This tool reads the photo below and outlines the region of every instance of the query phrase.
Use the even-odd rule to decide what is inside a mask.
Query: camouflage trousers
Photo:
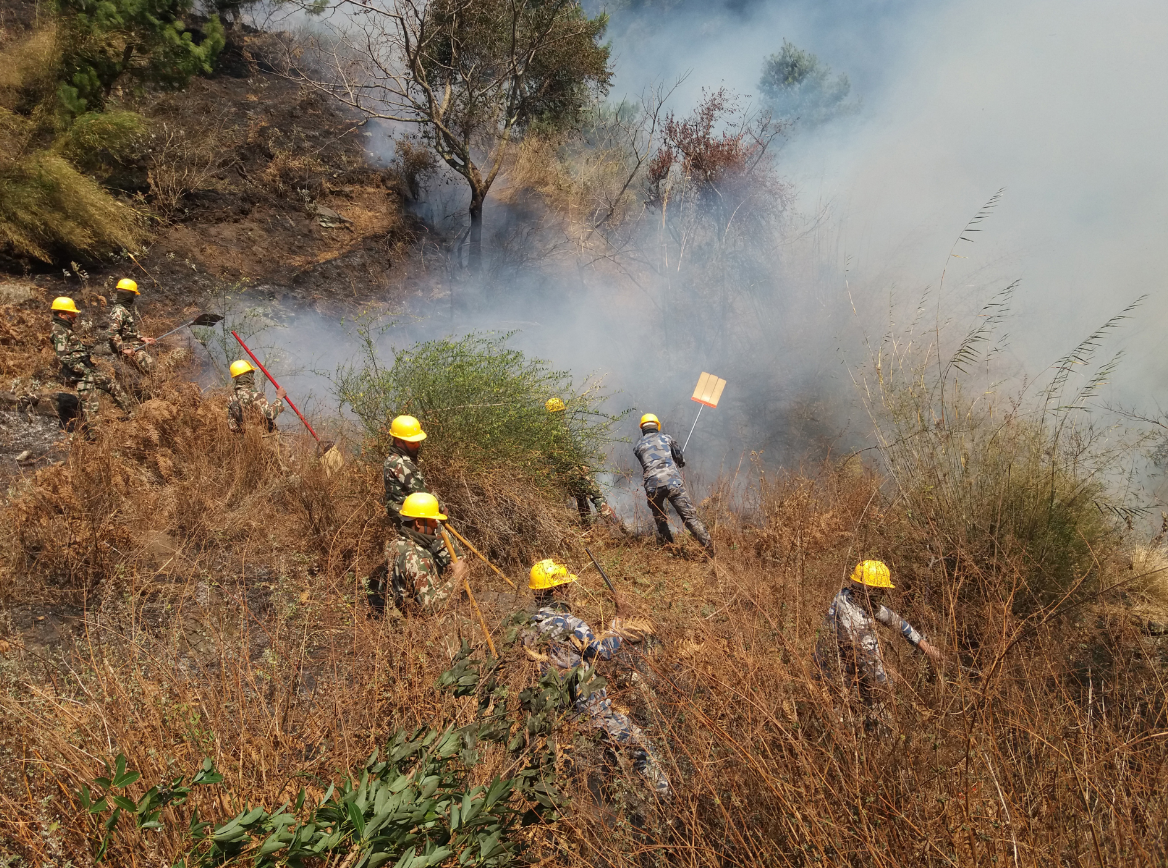
[[[580,486],[571,491],[571,495],[575,499],[579,515],[582,521],[586,523],[592,519],[591,508],[594,508],[599,515],[608,502],[593,484],[591,487]]]
[[[97,424],[100,405],[98,390],[106,392],[124,412],[129,413],[133,406],[128,396],[115,379],[103,372],[93,368],[87,368],[77,372],[78,378],[76,388],[84,423],[90,426]]]
[[[578,701],[576,705],[577,711],[589,715],[591,726],[604,731],[614,743],[627,750],[635,768],[646,780],[658,795],[665,797],[671,795],[671,785],[651,744],[642,730],[625,715],[613,709],[605,689],[594,692],[586,699]]]
[[[708,549],[712,544],[708,531],[700,519],[680,477],[675,477],[651,489],[646,485],[646,492],[651,513],[654,520],[659,541],[674,542],[665,511],[666,502],[670,502],[687,529],[698,539],[702,546]]]

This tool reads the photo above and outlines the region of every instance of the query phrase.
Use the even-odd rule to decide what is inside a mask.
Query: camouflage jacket
[[[142,337],[139,330],[140,318],[135,310],[122,304],[115,304],[111,309],[108,322],[108,338],[111,349],[116,355],[124,349],[138,349],[142,344]]]
[[[233,397],[227,408],[228,423],[231,430],[237,433],[242,432],[246,414],[257,413],[265,420],[266,428],[270,431],[275,430],[275,420],[283,409],[283,403],[279,399],[269,403],[263,393],[254,386],[254,371],[235,377]]]
[[[411,493],[428,492],[424,478],[417,465],[405,449],[392,444],[383,465],[384,503],[389,517],[396,522],[399,518],[399,511],[404,501]]]
[[[881,604],[873,614],[864,603],[862,591],[850,584],[841,589],[832,601],[820,630],[814,658],[819,667],[826,675],[841,674],[849,681],[870,685],[887,683],[888,677],[884,667],[878,638],[875,627],[876,621],[899,631],[903,637],[913,645],[919,645],[924,637],[896,613]]]
[[[79,376],[92,367],[91,351],[76,333],[72,324],[64,318],[53,316],[50,339],[57,357],[64,372],[69,375]]]
[[[532,618],[532,627],[527,644],[547,642],[547,652],[550,664],[560,670],[568,670],[585,663],[591,664],[597,659],[610,660],[621,645],[621,638],[616,635],[597,638],[588,624],[561,605],[541,607]]]
[[[673,437],[658,431],[642,436],[634,446],[634,453],[641,464],[646,490],[651,492],[661,487],[667,487],[670,483],[682,481],[678,468],[686,466],[681,448]]]
[[[396,605],[405,608],[415,608],[424,613],[432,612],[448,598],[453,590],[453,577],[442,578],[447,569],[439,563],[433,552],[435,538],[438,545],[442,545],[441,539],[405,528],[401,535],[391,543],[390,578]]]

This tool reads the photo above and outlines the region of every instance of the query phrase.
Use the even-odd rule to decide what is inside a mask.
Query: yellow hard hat
[[[890,571],[887,565],[880,561],[874,560],[866,560],[856,565],[851,577],[852,581],[871,587],[880,588],[895,588],[891,581]]]
[[[140,295],[137,284],[134,280],[127,278],[123,278],[116,284],[116,289],[128,291],[133,293],[136,295]]]
[[[409,495],[404,501],[399,511],[401,516],[408,518],[420,518],[444,520],[448,517],[440,512],[438,500],[434,495],[424,492],[418,492]]]
[[[255,370],[254,366],[246,360],[241,359],[233,362],[230,367],[230,374],[233,379],[245,373],[251,372]]]
[[[529,587],[533,590],[542,590],[577,581],[578,577],[573,574],[569,573],[566,566],[552,559],[544,559],[534,564],[530,571],[530,580]]]
[[[399,415],[391,421],[390,434],[395,438],[408,442],[419,442],[426,439],[427,434],[422,430],[419,420],[412,416],[406,415]]]
[[[652,424],[656,425],[657,429],[660,430],[660,422],[657,416],[651,413],[645,413],[640,419],[639,427],[643,429],[648,424]]]
[[[52,303],[51,308],[54,311],[62,311],[66,312],[79,313],[79,310],[71,297],[56,297]]]
[[[550,413],[555,413],[564,411],[567,407],[559,397],[552,397],[545,404],[546,410]]]

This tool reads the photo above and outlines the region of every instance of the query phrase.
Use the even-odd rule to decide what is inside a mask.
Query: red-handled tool
[[[286,401],[318,443],[318,452],[327,469],[331,471],[336,469],[343,464],[343,458],[331,441],[322,441],[310,424],[290,398],[285,395]],[[232,335],[276,390],[280,388],[278,384],[260,361],[233,329]]]

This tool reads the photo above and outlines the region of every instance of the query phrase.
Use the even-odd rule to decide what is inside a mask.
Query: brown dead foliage
[[[574,802],[561,821],[526,830],[531,861],[563,865],[751,865],[1158,864],[1166,858],[1168,749],[1163,647],[1133,632],[1130,620],[1098,607],[1013,614],[1008,571],[933,561],[875,475],[852,462],[722,485],[706,506],[720,552],[714,561],[692,558],[688,541],[666,552],[644,540],[589,533],[589,543],[637,616],[651,618],[656,637],[603,667],[614,704],[630,711],[657,745],[677,791],[671,804],[657,807],[619,757],[608,774],[595,733],[567,719],[560,735],[562,780]],[[107,424],[95,443],[76,443],[67,463],[38,472],[4,506],[3,592],[10,604],[65,598],[87,604],[77,642],[48,654],[11,631],[0,672],[0,849],[35,865],[55,860],[87,865],[90,829],[72,794],[100,771],[99,759],[124,751],[147,783],[189,772],[208,755],[227,776],[223,791],[198,794],[200,817],[219,823],[248,804],[272,806],[357,766],[395,727],[469,718],[475,699],[456,700],[433,687],[461,640],[485,647],[469,602],[457,598],[436,618],[373,618],[359,580],[380,560],[385,536],[379,465],[351,454],[341,472],[325,475],[306,437],[232,436],[225,427],[224,396],[175,381],[162,383],[130,422]],[[550,555],[566,559],[578,575],[575,610],[601,632],[613,614],[613,602],[582,553],[583,536],[573,514],[500,473],[425,462],[422,467],[457,528],[521,585],[517,594],[473,559],[470,581],[505,657],[505,679],[512,692],[532,684],[536,666],[504,639],[506,617],[530,604],[522,579],[531,560]],[[945,649],[950,663],[937,671],[890,632],[880,634],[894,685],[887,691],[881,733],[866,731],[864,714],[820,682],[810,657],[825,608],[855,560],[868,555],[890,561],[898,581],[888,603]],[[181,816],[165,832],[144,837],[130,832],[108,857],[113,865],[172,864],[183,849]],[[488,751],[476,775],[502,771],[505,757]],[[981,625],[977,647],[962,642],[970,620]],[[981,590],[972,608],[960,588],[976,581]]]

